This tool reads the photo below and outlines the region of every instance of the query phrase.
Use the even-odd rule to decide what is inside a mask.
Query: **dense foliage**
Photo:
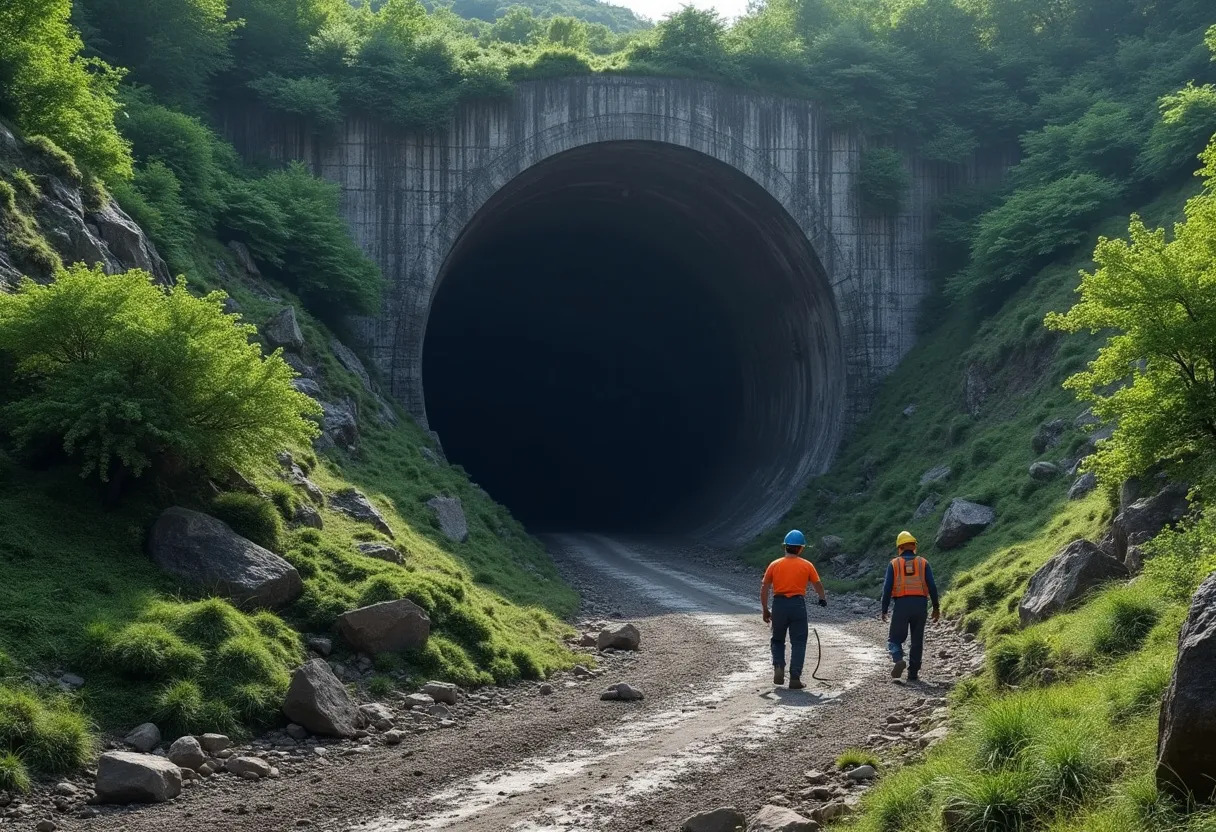
[[[222,310],[222,293],[196,299],[180,284],[166,292],[140,270],[112,276],[78,264],[58,274],[54,282],[45,286],[26,281],[15,294],[0,294],[0,353],[12,367],[13,377],[4,389],[6,422],[13,437],[22,444],[53,442],[81,461],[83,475],[96,475],[103,481],[140,474],[156,463],[169,460],[183,466],[217,472],[263,464],[284,447],[306,441],[317,432],[306,416],[320,413],[315,402],[290,387],[294,373],[277,353],[263,358],[259,346],[248,341],[255,328],[239,324]]]

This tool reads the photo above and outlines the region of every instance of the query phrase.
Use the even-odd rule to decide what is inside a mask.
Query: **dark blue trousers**
[[[888,637],[888,648],[893,661],[899,661],[903,656],[903,643],[911,636],[908,664],[910,672],[918,672],[921,666],[924,632],[928,618],[929,599],[922,596],[907,596],[892,599],[893,604]]]
[[[808,636],[808,616],[804,596],[789,597],[775,596],[772,602],[772,624],[771,647],[774,667],[785,667],[785,646],[787,631],[791,647],[789,672],[791,676],[798,677],[802,673]]]

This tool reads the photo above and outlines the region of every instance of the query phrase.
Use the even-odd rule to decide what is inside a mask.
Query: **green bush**
[[[28,691],[0,687],[0,752],[7,751],[18,755],[23,763],[36,771],[51,773],[64,773],[80,767],[91,758],[96,746],[89,721],[65,699],[43,700]]]
[[[27,769],[19,756],[9,751],[2,751],[0,755],[0,790],[18,793],[27,793],[31,787],[31,781]]]
[[[168,677],[192,676],[201,670],[206,660],[202,651],[193,645],[188,644],[161,624],[152,622],[135,622],[114,633],[104,640],[104,647],[101,657],[106,665],[134,678],[153,679]]]
[[[1036,805],[1035,783],[1027,773],[1019,769],[1003,769],[992,772],[985,772],[959,782],[947,803],[948,810],[952,818],[950,829],[959,832],[1022,832],[1030,827],[1034,817]]]
[[[27,137],[26,142],[28,146],[36,151],[52,174],[66,180],[71,184],[79,185],[83,183],[84,178],[74,159],[50,138],[40,135],[32,135]]]
[[[1037,721],[1030,705],[1023,700],[998,700],[982,710],[978,717],[977,730],[977,748],[978,762],[985,768],[996,769],[1020,762],[1024,754],[1036,738]]]
[[[368,691],[371,696],[376,699],[382,699],[388,696],[394,688],[393,680],[388,677],[381,675],[376,675],[368,682]]]
[[[947,291],[955,298],[977,295],[1004,297],[1061,252],[1082,242],[1086,237],[1092,224],[1107,211],[1118,196],[1118,187],[1088,172],[1068,176],[1047,184],[1030,186],[1018,190],[1000,206],[980,218],[972,247],[971,265],[947,281]]]
[[[132,181],[115,183],[112,189],[114,197],[128,214],[146,231],[172,270],[182,273],[194,268],[191,250],[197,234],[195,215],[182,197],[182,185],[172,170],[161,161],[154,159],[136,167]]]
[[[867,213],[878,215],[892,215],[898,213],[910,183],[910,176],[905,168],[901,154],[893,148],[877,146],[869,146],[862,152],[858,174],[858,184],[862,207]]]
[[[196,682],[188,680],[177,680],[166,685],[157,696],[155,706],[155,718],[164,728],[173,733],[188,733],[200,727],[204,708],[204,697],[201,689]]]
[[[1094,613],[1099,617],[1092,638],[1093,647],[1099,657],[1118,656],[1138,649],[1159,618],[1161,613],[1157,599],[1145,596],[1137,590],[1131,587],[1117,591],[1108,592],[1096,601]]]
[[[265,488],[270,500],[278,511],[283,521],[288,522],[293,519],[302,499],[290,485],[280,482],[272,482]]]
[[[1106,754],[1096,738],[1102,735],[1094,726],[1078,725],[1071,730],[1056,732],[1035,749],[1035,776],[1038,782],[1038,797],[1051,806],[1058,808],[1080,805],[1107,786],[1111,770]]]
[[[228,492],[217,495],[212,501],[211,510],[213,515],[226,523],[238,534],[268,549],[276,550],[283,530],[283,521],[275,504],[258,495],[236,492]]]
[[[836,767],[842,770],[863,765],[870,765],[878,769],[881,765],[879,758],[873,753],[863,749],[853,748],[848,748],[836,758],[835,763]]]
[[[333,127],[340,123],[342,117],[339,94],[333,82],[328,78],[312,76],[293,78],[271,73],[250,82],[249,86],[268,104],[273,108],[289,114],[301,116],[319,127]]]
[[[235,323],[223,310],[221,293],[195,299],[182,282],[166,293],[142,270],[107,276],[101,268],[78,265],[59,273],[51,285],[42,286],[26,280],[15,294],[0,294],[0,349],[17,368],[18,379],[5,412],[11,434],[22,444],[51,439],[82,461],[82,473],[120,484],[126,474],[138,475],[168,455],[193,468],[217,472],[267,463],[284,447],[308,441],[318,431],[305,416],[320,414],[315,402],[289,385],[294,373],[278,354],[266,357],[248,340],[255,328]]]

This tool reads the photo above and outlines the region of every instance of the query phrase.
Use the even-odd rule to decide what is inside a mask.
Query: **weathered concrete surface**
[[[644,142],[703,154],[707,169],[727,165],[761,186],[770,204],[756,207],[788,222],[790,238],[773,260],[785,274],[755,276],[777,286],[757,293],[777,297],[766,343],[749,344],[750,359],[766,369],[746,405],[755,420],[746,430],[756,447],[784,449],[743,484],[750,493],[771,495],[732,521],[737,535],[748,536],[785,511],[803,482],[829,465],[845,429],[867,411],[873,383],[889,372],[912,346],[919,303],[929,291],[925,255],[930,203],[953,182],[933,166],[908,160],[913,185],[898,216],[866,217],[861,210],[856,178],[864,145],[859,137],[832,128],[815,103],[766,96],[700,81],[593,76],[522,83],[507,100],[470,103],[459,109],[448,130],[434,134],[408,133],[366,120],[350,120],[339,139],[324,139],[299,126],[272,122],[262,113],[229,116],[227,132],[245,154],[305,159],[318,174],[341,185],[344,210],[359,242],[382,268],[391,286],[383,316],[356,324],[363,347],[387,380],[392,394],[426,425],[421,355],[430,305],[454,248],[481,210],[514,180],[560,154],[605,143]]]

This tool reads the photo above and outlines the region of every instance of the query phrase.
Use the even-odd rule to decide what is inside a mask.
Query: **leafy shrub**
[[[158,159],[136,166],[132,181],[116,183],[112,188],[114,196],[123,208],[149,235],[171,268],[179,273],[188,271],[194,267],[191,250],[196,235],[195,216],[183,198],[181,184],[171,169]]]
[[[1206,577],[1216,570],[1216,512],[1204,511],[1199,517],[1186,520],[1176,529],[1167,529],[1144,545],[1145,562],[1144,576],[1170,599],[1182,603],[1188,603],[1196,590]]]
[[[77,265],[59,273],[54,283],[43,287],[27,280],[14,295],[0,294],[0,351],[14,361],[20,382],[6,411],[13,437],[24,444],[50,437],[61,442],[66,452],[81,458],[83,475],[97,474],[103,481],[139,473],[170,454],[191,467],[215,471],[267,462],[283,447],[309,440],[317,429],[305,416],[320,413],[315,401],[291,388],[292,370],[278,354],[263,358],[257,345],[248,341],[255,328],[235,323],[223,310],[221,293],[195,299],[181,282],[166,293],[142,270],[107,276],[101,269]]]
[[[1091,225],[1107,211],[1118,195],[1117,186],[1092,174],[1072,174],[1048,184],[1030,186],[1018,190],[999,207],[985,214],[979,221],[972,247],[972,261],[967,269],[947,281],[947,291],[954,297],[1004,294],[1017,287],[1062,251],[1083,242]]]
[[[1189,173],[1194,166],[1195,160],[1216,132],[1216,84],[1197,86],[1193,82],[1177,92],[1167,95],[1161,101],[1162,118],[1154,124],[1137,164],[1137,174],[1160,181],[1184,172]]]
[[[212,502],[211,507],[213,515],[225,522],[238,534],[259,545],[269,549],[276,549],[283,529],[283,522],[275,504],[257,495],[237,492],[228,492],[217,495]]]
[[[910,184],[910,177],[904,166],[902,157],[898,151],[888,147],[871,146],[862,151],[858,176],[858,185],[863,211],[878,215],[892,215],[898,212]]]
[[[290,114],[302,116],[319,127],[333,127],[340,123],[342,117],[339,94],[333,82],[328,78],[313,76],[290,78],[272,72],[248,84],[268,104],[273,108]]]

